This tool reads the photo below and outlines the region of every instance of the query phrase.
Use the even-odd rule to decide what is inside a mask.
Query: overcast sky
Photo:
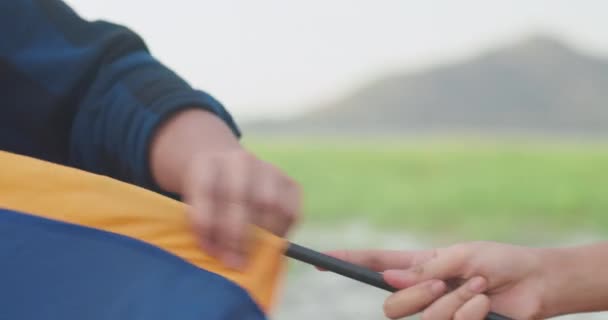
[[[239,120],[263,117],[290,115],[331,100],[370,80],[390,72],[411,71],[463,58],[487,48],[512,42],[532,34],[541,33],[556,35],[578,47],[596,54],[608,54],[608,1],[540,0],[495,1],[483,0],[421,0],[417,1],[399,0],[188,0],[155,1],[133,0],[67,0],[84,18],[109,20],[132,28],[144,38],[154,55],[181,75],[194,86],[209,92],[223,102]]]

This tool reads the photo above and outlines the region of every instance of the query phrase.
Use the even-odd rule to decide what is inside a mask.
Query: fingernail
[[[476,277],[472,279],[471,278],[468,288],[473,292],[480,293],[486,289],[486,282],[484,278],[482,277]]]
[[[439,280],[435,281],[431,284],[431,291],[434,295],[438,295],[444,292],[446,286],[444,282]]]

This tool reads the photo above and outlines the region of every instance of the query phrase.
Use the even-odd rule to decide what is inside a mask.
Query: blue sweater
[[[143,40],[127,28],[102,21],[90,22],[82,19],[60,0],[0,0],[0,150],[22,154],[112,177],[153,190],[157,188],[151,176],[148,161],[149,144],[155,129],[164,119],[179,110],[188,107],[195,107],[211,111],[224,120],[238,137],[239,132],[231,117],[219,102],[204,92],[191,88],[185,81],[152,57]]]

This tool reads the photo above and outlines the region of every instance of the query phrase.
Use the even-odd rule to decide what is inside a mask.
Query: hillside
[[[357,90],[352,94],[330,105],[320,107],[298,118],[282,122],[265,122],[244,124],[245,132],[366,134],[419,132],[440,133],[450,132],[527,133],[567,134],[574,133],[597,134],[608,133],[608,61],[579,52],[554,39],[546,37],[534,37],[513,45],[488,51],[466,61],[438,67],[415,74],[395,74],[374,82]]]

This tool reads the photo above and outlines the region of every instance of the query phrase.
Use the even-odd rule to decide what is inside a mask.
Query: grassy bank
[[[402,229],[463,239],[515,240],[533,237],[550,237],[582,231],[608,235],[608,146],[598,145],[497,142],[429,142],[329,140],[318,139],[246,140],[246,144],[263,158],[278,165],[300,182],[305,190],[306,222],[328,225],[361,220],[386,228]]]

